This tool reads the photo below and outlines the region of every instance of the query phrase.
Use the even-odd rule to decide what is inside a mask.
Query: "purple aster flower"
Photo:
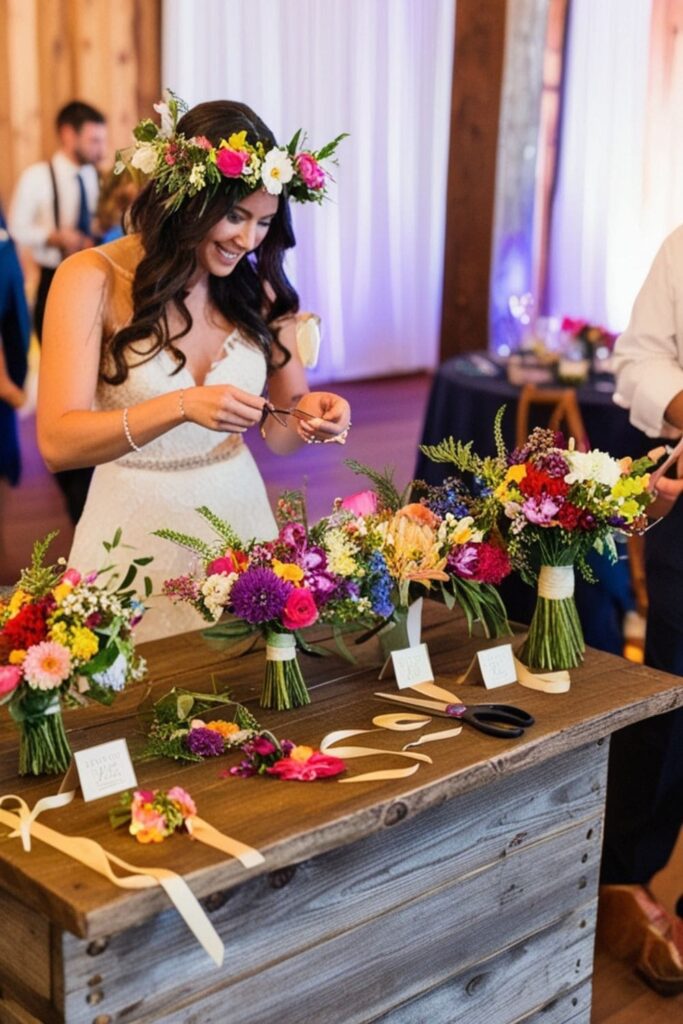
[[[454,549],[448,557],[447,567],[457,575],[464,578],[472,577],[476,572],[478,565],[478,555],[477,546],[473,544],[464,544]]]
[[[199,727],[201,728],[191,729],[185,738],[185,743],[189,751],[194,754],[204,758],[218,756],[224,753],[224,738],[216,731],[211,729]]]
[[[529,522],[542,526],[548,526],[557,514],[560,505],[551,498],[546,496],[539,499],[531,497],[526,500],[522,507],[523,514]]]
[[[278,577],[272,570],[265,568],[255,568],[242,573],[235,582],[231,590],[230,599],[235,616],[253,625],[263,623],[278,618],[284,608],[288,596],[292,589],[292,584]]]

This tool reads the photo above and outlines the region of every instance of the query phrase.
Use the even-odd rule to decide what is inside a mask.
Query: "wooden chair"
[[[563,430],[567,437],[573,437],[578,450],[587,451],[590,446],[578,403],[575,387],[541,388],[527,383],[521,389],[518,402],[516,421],[516,445],[521,446],[529,435],[530,410],[534,406],[551,407],[547,423],[548,428],[555,430]]]

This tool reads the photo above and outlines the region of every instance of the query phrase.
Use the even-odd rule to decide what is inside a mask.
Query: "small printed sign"
[[[122,738],[74,752],[74,760],[83,797],[86,802],[121,792],[138,785],[126,740]]]
[[[477,657],[484,686],[488,689],[504,686],[517,681],[517,675],[511,643],[508,643],[477,652]]]
[[[391,652],[391,658],[398,689],[411,687],[424,682],[433,681],[434,677],[427,645],[424,643]]]

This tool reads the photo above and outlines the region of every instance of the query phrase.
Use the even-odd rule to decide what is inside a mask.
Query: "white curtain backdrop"
[[[341,145],[330,199],[321,207],[292,205],[298,245],[286,264],[305,308],[319,313],[323,321],[323,342],[319,367],[312,377],[322,380],[378,376],[433,366],[437,360],[441,300],[455,0],[165,0],[163,7],[163,82],[191,104],[215,98],[239,99],[253,107],[284,143],[302,126],[314,148],[345,130],[351,134]]]
[[[644,155],[651,0],[572,0],[565,77],[558,182],[552,221],[548,313],[585,318],[614,330],[624,329],[633,303],[659,242],[645,226],[644,185]]]

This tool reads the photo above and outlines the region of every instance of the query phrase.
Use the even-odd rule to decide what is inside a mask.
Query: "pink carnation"
[[[325,184],[326,178],[325,172],[312,154],[304,152],[297,155],[295,161],[300,176],[308,188],[319,190],[323,188]]]
[[[71,656],[69,650],[58,643],[53,641],[44,641],[29,648],[28,652],[22,666],[24,675],[29,685],[35,689],[46,690],[56,689],[67,680],[71,672]]]
[[[20,683],[22,675],[22,671],[21,667],[13,665],[0,666],[0,696],[4,696],[12,692]]]
[[[306,761],[302,761],[287,757],[281,759],[265,770],[270,774],[275,775],[286,781],[313,781],[319,778],[331,777],[345,771],[346,765],[342,759],[315,751]]]
[[[280,619],[287,630],[295,630],[312,625],[318,618],[318,610],[313,596],[310,590],[304,587],[292,589],[286,601]]]
[[[371,490],[366,490],[349,495],[341,501],[340,507],[360,516],[376,513],[378,503],[377,494]]]
[[[218,150],[216,156],[216,164],[220,172],[226,177],[235,178],[240,177],[244,169],[250,158],[248,152],[244,151],[238,151],[225,147]]]

